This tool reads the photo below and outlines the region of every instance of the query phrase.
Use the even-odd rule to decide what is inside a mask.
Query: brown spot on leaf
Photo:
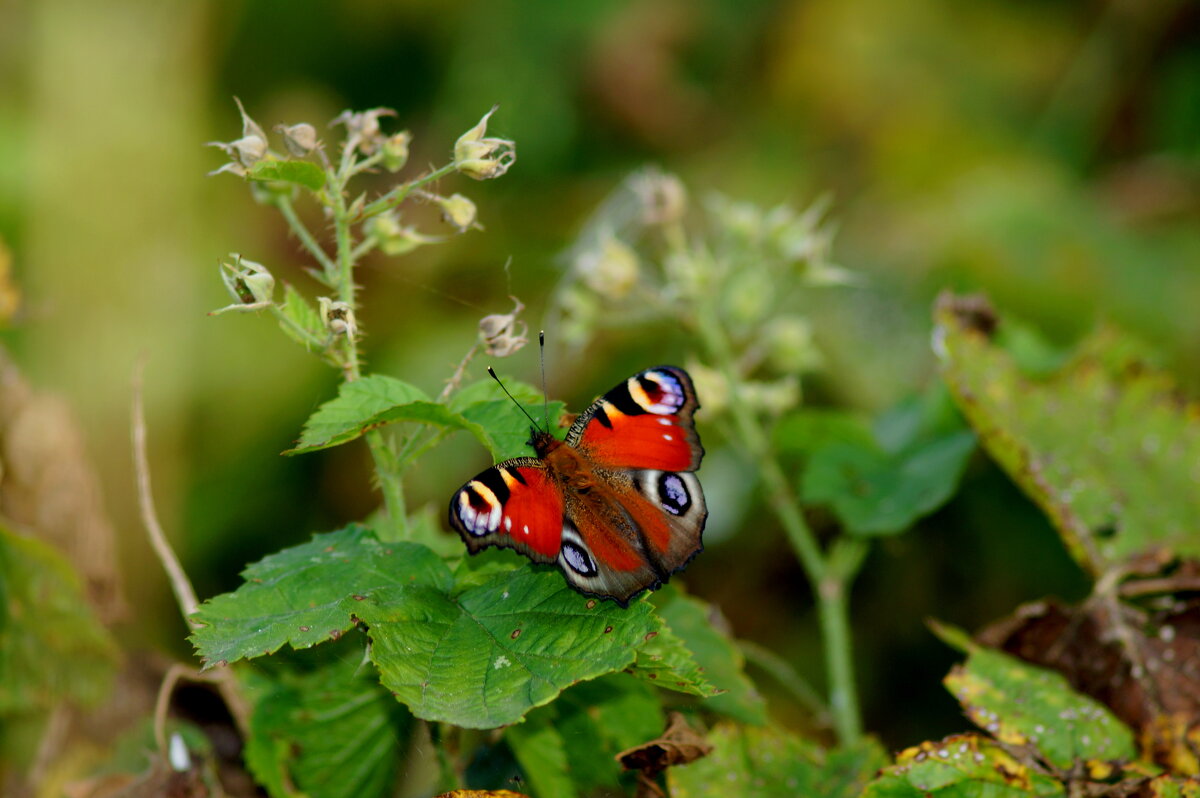
[[[604,634],[607,634],[612,632],[613,631],[613,627],[611,625],[607,625],[604,630]]]
[[[365,600],[366,596],[358,594],[354,594],[356,595],[353,595],[353,599],[357,601],[361,601]]]
[[[516,640],[521,634],[522,629],[519,628],[514,630],[510,635],[510,639]]]
[[[658,632],[652,631],[645,635],[644,640],[649,641],[658,635]]]
[[[342,630],[335,628],[329,632],[329,635],[332,640],[338,640],[342,635]]]
[[[939,316],[944,313],[951,314],[963,328],[975,330],[990,339],[995,332],[1000,320],[988,300],[981,294],[971,295],[956,295],[946,290],[936,299],[935,314]]]
[[[306,632],[310,631],[310,627],[309,626],[301,625],[298,629],[302,632]]]
[[[589,599],[586,603],[586,608],[590,610],[596,606],[597,602],[593,599]]]

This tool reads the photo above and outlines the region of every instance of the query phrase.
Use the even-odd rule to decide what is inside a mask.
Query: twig
[[[132,432],[134,460],[142,519],[155,552],[168,575],[175,596],[186,623],[192,628],[197,627],[192,617],[198,608],[198,601],[194,589],[163,532],[153,501],[147,452],[143,397],[143,376],[145,357],[135,366],[132,388]],[[185,675],[192,680],[210,682],[216,685],[243,738],[247,738],[249,733],[250,706],[242,694],[238,683],[229,668],[221,668],[209,674],[201,673],[177,663],[167,673],[160,688],[155,713],[155,737],[163,757],[167,757],[165,734],[165,720],[170,698],[179,679]]]
[[[186,622],[191,627],[195,626],[192,616],[199,606],[195,591],[164,534],[153,503],[146,443],[146,428],[144,416],[142,379],[145,361],[144,356],[135,367],[133,382],[132,431],[135,466],[141,515],[152,546],[167,575],[178,604]]]

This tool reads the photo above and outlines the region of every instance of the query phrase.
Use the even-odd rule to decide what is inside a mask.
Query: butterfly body
[[[574,423],[562,442],[546,431],[532,429],[530,443],[536,456],[510,459],[482,472],[456,492],[450,504],[450,522],[473,553],[490,546],[513,548],[536,562],[558,564],[571,587],[583,593],[613,599],[623,606],[643,590],[657,588],[702,550],[701,536],[708,511],[695,473],[703,454],[691,417],[698,405],[689,376],[681,369],[665,366],[639,372],[595,401]]]

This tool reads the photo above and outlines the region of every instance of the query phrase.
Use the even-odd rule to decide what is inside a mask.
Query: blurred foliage
[[[474,340],[479,316],[507,311],[515,294],[535,327],[566,267],[564,252],[590,211],[630,171],[654,160],[698,190],[799,207],[828,192],[837,225],[836,260],[864,277],[861,284],[796,296],[823,362],[802,384],[808,407],[835,406],[872,419],[925,388],[934,372],[928,307],[944,286],[984,290],[1008,312],[1047,332],[1051,352],[1107,320],[1153,346],[1185,394],[1200,391],[1200,74],[1200,17],[1194,3],[984,2],[849,0],[498,2],[264,2],[86,4],[43,0],[0,5],[0,251],[11,252],[13,286],[2,292],[21,301],[1,335],[34,383],[63,393],[81,419],[113,522],[131,615],[113,630],[126,650],[157,649],[188,657],[184,627],[139,528],[128,448],[129,377],[135,358],[147,353],[149,424],[159,510],[202,596],[234,588],[244,564],[369,514],[379,502],[364,449],[349,445],[304,458],[281,458],[312,411],[335,395],[334,377],[259,318],[205,318],[223,299],[212,268],[233,247],[284,268],[279,278],[312,290],[302,248],[273,214],[228,182],[203,178],[220,160],[198,143],[226,137],[237,122],[228,99],[238,95],[265,125],[308,120],[326,137],[325,122],[347,107],[393,106],[414,136],[412,163],[440,163],[446,143],[498,102],[493,128],[520,143],[521,159],[505,179],[474,192],[486,232],[412,254],[401,270],[372,255],[359,275],[371,299],[360,318],[373,371],[399,375],[433,395]],[[880,539],[856,585],[853,616],[867,724],[893,749],[958,729],[959,710],[935,683],[949,656],[920,624],[930,614],[973,628],[1047,592],[1077,599],[1089,589],[1047,522],[994,465],[969,460],[956,498],[906,535]],[[803,577],[748,496],[715,486],[710,548],[686,572],[689,589],[719,606],[738,635],[767,645],[814,679],[822,672],[816,626]],[[678,360],[691,342],[678,326],[647,319],[564,355],[564,332],[548,324],[548,391],[572,408],[646,364]],[[435,506],[488,456],[466,436],[457,436],[412,475],[410,507]],[[713,447],[706,462],[706,485],[755,467]],[[804,711],[781,692],[768,696],[777,720],[803,722]],[[813,512],[818,532],[827,536],[838,519]],[[512,365],[537,383],[536,357]],[[866,442],[868,475],[882,455]]]

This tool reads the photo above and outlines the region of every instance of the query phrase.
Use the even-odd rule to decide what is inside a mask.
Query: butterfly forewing
[[[462,487],[451,500],[449,517],[451,524],[460,534],[472,554],[489,546],[514,548],[538,562],[553,563],[558,560],[563,523],[563,500],[543,462],[534,458],[518,458],[503,462],[482,472]]]

